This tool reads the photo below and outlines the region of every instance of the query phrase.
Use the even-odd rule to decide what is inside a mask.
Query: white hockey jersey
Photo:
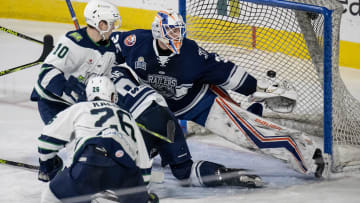
[[[145,144],[140,131],[131,115],[126,111],[120,108],[115,104],[106,101],[98,100],[100,101],[82,102],[75,104],[61,112],[54,118],[54,120],[44,127],[42,134],[39,138],[38,150],[40,154],[40,159],[44,161],[54,157],[59,151],[70,143],[75,141],[75,147],[72,159],[77,160],[79,155],[86,145],[91,144],[95,144],[104,147],[108,154],[118,163],[131,167],[135,163],[140,169],[149,170],[152,163],[149,158]],[[146,182],[150,179],[150,173],[143,177]]]
[[[77,101],[74,101],[62,92],[64,84],[69,77],[73,76],[86,85],[89,78],[93,76],[106,75],[110,76],[111,67],[117,63],[123,63],[122,59],[116,58],[115,54],[116,50],[114,44],[109,41],[106,45],[96,43],[90,39],[86,31],[86,27],[78,30],[68,32],[68,33],[60,38],[55,47],[45,60],[42,67],[42,72],[40,73],[38,81],[35,86],[35,90],[30,98],[34,101],[37,101],[40,97],[49,100],[64,103],[70,105]]]
[[[86,81],[91,75],[101,75],[108,74],[112,65],[115,63],[115,47],[112,47],[110,43],[105,46],[101,46],[91,41],[92,40],[85,35],[87,35],[85,29],[77,31],[68,33],[60,39],[56,46],[52,52],[46,59],[44,62],[46,64],[50,64],[60,70],[64,73],[66,79],[68,79],[69,75],[72,75],[77,78],[82,79]]]

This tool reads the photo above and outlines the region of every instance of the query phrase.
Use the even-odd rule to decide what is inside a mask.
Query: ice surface
[[[234,145],[214,135],[202,137],[192,137],[188,139],[190,149],[194,160],[209,160],[221,163],[230,167],[238,167],[251,169],[255,173],[260,175],[266,183],[266,187],[261,189],[248,189],[232,187],[212,188],[181,187],[171,174],[169,168],[161,168],[159,158],[155,159],[154,169],[165,173],[165,181],[161,184],[152,184],[150,189],[160,196],[161,202],[176,203],[201,202],[205,203],[220,202],[224,203],[247,202],[255,203],[270,202],[324,202],[328,203],[342,202],[351,203],[360,202],[360,173],[347,174],[328,180],[315,180],[314,178],[302,175],[289,168],[282,162],[267,156],[252,152]],[[0,158],[37,165],[37,139],[43,126],[35,104],[28,101],[30,92],[38,74],[39,66],[0,77],[0,127],[1,131],[0,140]],[[37,180],[37,172],[0,164],[0,202],[27,202],[32,203],[39,202],[41,191],[47,185]],[[0,31],[0,71],[19,65],[34,61],[40,56],[41,46]],[[68,30],[74,29],[71,24],[63,24],[13,20],[9,19],[0,19],[0,25],[41,40],[43,35],[49,33],[54,35],[55,39]],[[345,83],[356,98],[360,99],[360,70],[345,68],[341,68],[342,75],[345,79]],[[13,91],[16,98],[6,99],[1,95],[8,95],[9,91]]]

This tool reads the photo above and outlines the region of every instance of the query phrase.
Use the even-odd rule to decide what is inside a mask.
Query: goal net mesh
[[[268,70],[276,71],[278,80],[286,80],[292,83],[296,89],[298,94],[297,105],[292,113],[276,113],[265,109],[264,117],[285,126],[306,132],[311,135],[324,137],[324,102],[328,102],[324,96],[324,34],[325,18],[323,14],[308,12],[284,6],[262,4],[261,1],[217,0],[186,0],[187,37],[194,40],[202,47],[210,52],[215,52],[245,69],[257,78],[263,78]],[[332,121],[333,161],[333,171],[340,171],[346,166],[359,164],[360,156],[359,150],[360,140],[360,104],[347,90],[340,76],[338,64],[339,36],[340,22],[342,7],[336,0],[283,0],[284,3],[306,4],[324,7],[333,11],[331,25],[332,51],[331,49],[332,60],[330,64],[332,72]],[[233,98],[245,108],[249,105],[246,97],[230,91]]]

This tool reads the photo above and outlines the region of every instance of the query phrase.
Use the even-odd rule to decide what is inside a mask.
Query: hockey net
[[[267,70],[273,70],[277,72],[277,79],[290,81],[296,88],[298,95],[297,105],[292,113],[276,113],[265,110],[264,117],[285,126],[321,137],[328,136],[329,140],[325,140],[324,148],[327,153],[332,154],[332,171],[337,172],[342,171],[346,168],[360,165],[360,103],[348,91],[340,76],[338,62],[340,21],[343,8],[336,0],[226,0],[186,0],[187,37],[196,41],[202,47],[210,52],[215,52],[245,69],[257,78],[264,77]],[[232,97],[245,108],[249,105],[245,96],[231,92]],[[330,17],[325,13],[321,11],[330,11]],[[190,126],[190,132],[195,128]]]

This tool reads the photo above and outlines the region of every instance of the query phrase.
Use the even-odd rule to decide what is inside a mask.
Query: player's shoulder
[[[193,40],[186,37],[183,39],[183,44],[185,44],[193,46],[198,46],[196,42]]]
[[[124,32],[116,32],[112,33],[112,40],[116,42],[120,42],[120,43],[125,45],[129,47],[134,46],[135,44],[143,42],[143,41],[152,40],[152,34],[151,30],[139,29],[137,29],[135,30],[128,31]]]
[[[86,28],[82,28],[78,30],[74,30],[70,31],[65,34],[65,38],[77,44],[81,44],[79,43],[84,42],[87,37],[86,32]]]
[[[125,32],[123,32],[123,36],[125,37],[131,35],[135,35],[141,37],[146,37],[151,36],[152,38],[152,34],[151,30],[141,29],[135,29],[137,30],[132,30]]]
[[[198,48],[199,50],[200,48],[197,43],[193,40],[186,38],[184,38],[183,41],[182,49],[186,49],[186,52],[198,52]]]
[[[182,55],[185,57],[189,57],[194,58],[200,57],[202,58],[205,54],[207,59],[208,52],[207,52],[198,45],[195,41],[190,39],[184,38],[182,47],[181,48]]]

